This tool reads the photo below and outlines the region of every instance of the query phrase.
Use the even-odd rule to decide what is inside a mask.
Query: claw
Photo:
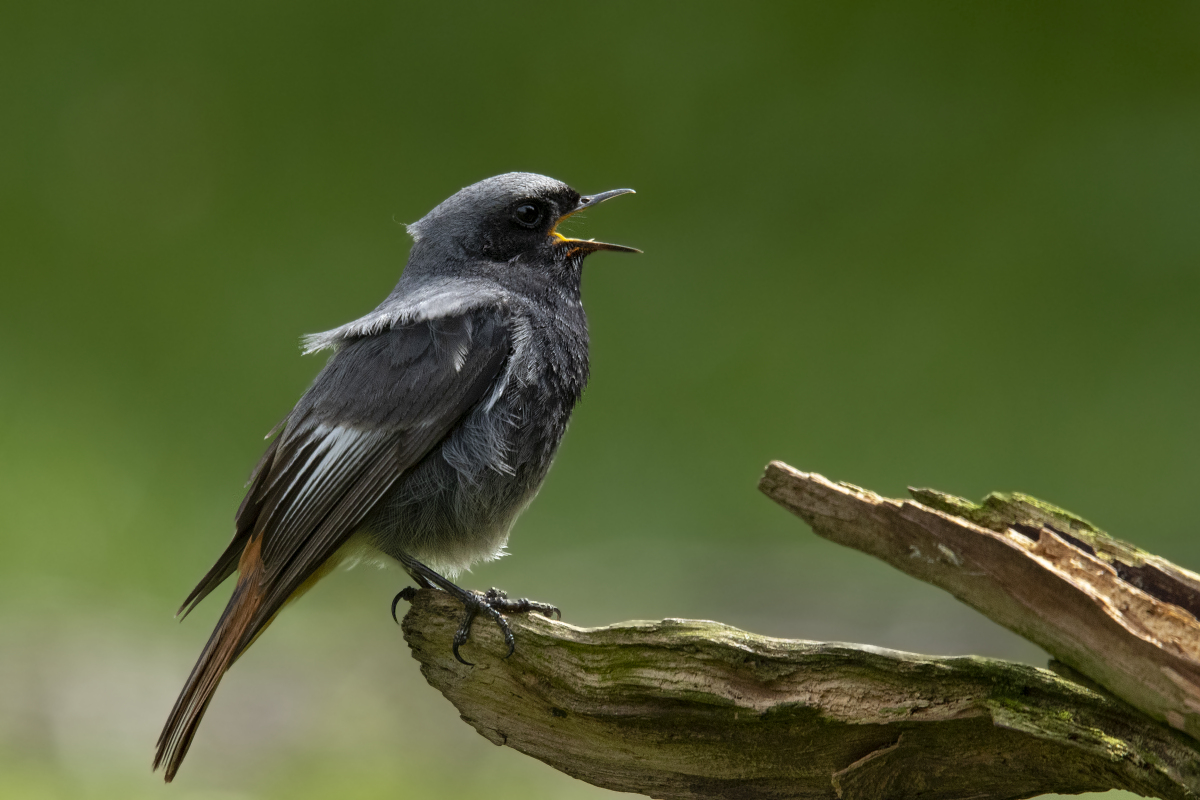
[[[398,603],[402,600],[410,602],[415,597],[417,590],[413,587],[409,586],[401,590],[393,599],[391,605],[391,614],[396,624],[399,624],[396,611]]]
[[[467,666],[473,667],[475,665],[474,662],[470,662],[461,657],[458,651],[459,644],[456,640],[452,645],[452,651],[456,659],[461,663]]]
[[[459,652],[459,647],[468,640],[471,626],[474,619],[478,612],[478,605],[464,598],[464,615],[452,641],[452,652],[455,658],[461,663],[468,666],[474,666],[474,663],[464,659]]]

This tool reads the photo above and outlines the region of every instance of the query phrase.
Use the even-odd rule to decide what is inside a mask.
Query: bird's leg
[[[464,605],[465,612],[452,644],[452,650],[456,659],[465,665],[474,666],[460,656],[459,649],[468,639],[473,621],[478,614],[483,613],[494,621],[501,630],[508,649],[505,658],[511,656],[515,650],[515,639],[504,614],[538,612],[549,618],[561,618],[561,611],[555,606],[526,599],[509,599],[505,592],[493,587],[486,592],[479,592],[461,588],[411,556],[404,556],[400,561],[408,573],[424,588],[439,588],[458,598]],[[407,587],[394,598],[392,606],[394,619],[396,603],[400,600],[411,600],[417,590]]]

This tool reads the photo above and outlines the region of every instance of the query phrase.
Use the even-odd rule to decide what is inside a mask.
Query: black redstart
[[[599,250],[638,252],[632,248],[564,237],[555,228],[565,217],[632,190],[620,189],[585,197],[557,180],[531,173],[508,173],[465,187],[408,228],[415,242],[397,287],[372,313],[333,330],[306,337],[306,353],[332,349],[333,355],[283,422],[251,477],[248,492],[236,514],[233,540],[179,609],[184,615],[233,573],[239,572],[233,594],[179,696],[158,741],[154,767],[165,766],[166,781],[173,779],[222,676],[282,609],[341,563],[383,555],[397,561],[420,587],[445,590],[462,600],[467,611],[452,647],[457,658],[474,616],[482,612],[501,625],[510,654],[515,644],[502,612],[557,612],[552,606],[461,589],[448,579],[474,564],[501,555],[513,522],[539,490],[588,378],[588,327],[581,299],[581,273],[584,256]]]

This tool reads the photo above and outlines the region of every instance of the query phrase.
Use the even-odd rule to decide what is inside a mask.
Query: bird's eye
[[[518,222],[524,226],[531,228],[535,227],[542,219],[542,210],[538,205],[531,203],[523,203],[515,208],[515,217]]]

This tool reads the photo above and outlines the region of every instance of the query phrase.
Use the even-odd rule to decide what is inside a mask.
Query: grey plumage
[[[573,409],[588,380],[588,328],[579,292],[583,258],[594,250],[631,248],[564,238],[554,230],[561,218],[628,189],[584,198],[560,181],[527,173],[509,173],[464,188],[408,228],[415,241],[407,265],[395,290],[370,314],[330,331],[305,338],[306,352],[334,351],[328,362],[286,419],[252,475],[248,493],[237,513],[233,541],[181,607],[186,613],[236,570],[240,573],[234,594],[182,692],[160,738],[155,767],[165,763],[167,780],[173,777],[222,674],[288,602],[342,560],[376,552],[398,560],[419,583],[457,590],[469,605],[474,597],[428,570],[450,575],[502,553],[512,522],[535,495],[550,466]]]

